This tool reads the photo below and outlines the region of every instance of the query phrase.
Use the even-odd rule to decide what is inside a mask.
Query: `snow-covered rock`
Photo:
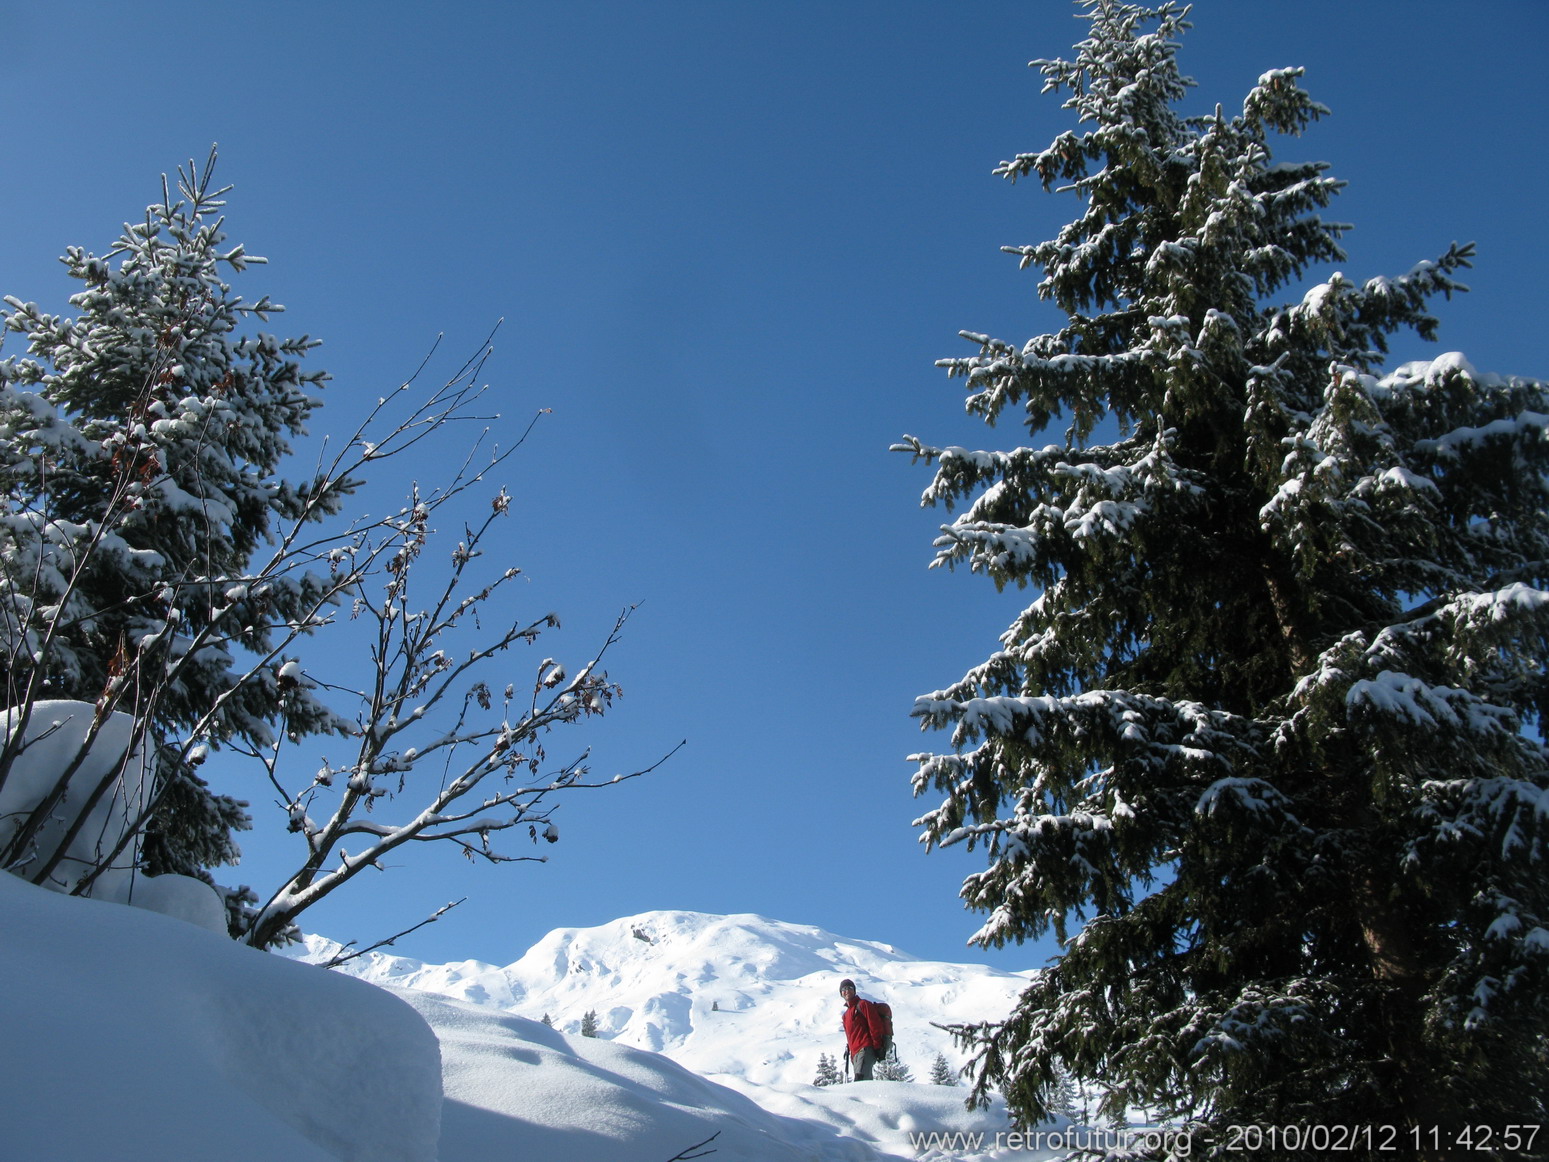
[[[97,709],[89,703],[61,700],[34,702],[22,728],[22,711],[14,707],[0,712],[0,731],[8,739],[21,728],[22,743],[0,790],[0,845],[11,839],[20,823],[54,791],[56,785],[74,764],[62,797],[31,841],[33,865],[61,857],[46,885],[56,890],[71,891],[80,875],[105,857],[122,837],[125,821],[139,817],[153,788],[154,766],[135,742],[132,716],[111,712],[96,724]],[[98,898],[113,898],[127,892],[134,852],[129,852],[95,882],[92,894]],[[93,804],[92,795],[104,782],[107,786]],[[73,838],[68,833],[80,820],[81,824]]]
[[[32,854],[22,868],[39,867],[62,853],[54,870],[46,877],[43,885],[55,891],[71,892],[82,875],[111,854],[129,823],[139,818],[154,787],[154,767],[134,738],[134,718],[114,711],[96,723],[97,709],[89,703],[69,700],[35,701],[22,731],[22,747],[0,788],[0,847],[10,840],[19,825],[53,793],[62,776],[71,771],[62,797],[31,841]],[[225,904],[212,887],[195,878],[176,875],[148,877],[136,871],[138,847],[129,845],[89,887],[88,895],[167,914],[222,934],[227,931]],[[0,735],[9,738],[22,722],[20,709],[0,710]]]

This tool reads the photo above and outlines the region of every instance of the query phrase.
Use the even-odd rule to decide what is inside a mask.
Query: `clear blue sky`
[[[937,514],[916,507],[929,474],[886,449],[899,436],[1004,448],[1024,433],[971,426],[935,358],[967,352],[961,327],[1020,342],[1053,324],[1001,245],[1042,241],[1075,213],[1075,202],[990,177],[995,161],[1044,145],[1069,124],[1026,61],[1066,52],[1081,30],[1064,0],[969,3],[453,2],[435,7],[394,3],[128,4],[7,5],[4,55],[9,115],[0,290],[62,310],[70,287],[54,259],[71,243],[99,250],[158,193],[157,176],[219,141],[232,238],[272,261],[236,284],[289,306],[277,329],[323,337],[316,361],[335,375],[313,429],[343,431],[445,331],[448,357],[467,352],[504,316],[488,377],[513,428],[541,406],[554,409],[507,477],[519,510],[505,548],[535,580],[521,595],[533,612],[560,611],[565,633],[544,651],[578,659],[627,603],[642,603],[609,667],[627,697],[587,735],[600,769],[629,770],[687,738],[689,746],[652,778],[570,801],[551,863],[487,869],[423,850],[309,913],[305,926],[343,940],[381,938],[464,894],[465,906],[399,946],[418,958],[511,961],[550,927],[590,925],[654,907],[756,913],[892,943],[921,956],[1032,967],[1049,949],[964,950],[978,919],[961,910],[956,887],[980,856],[923,855],[914,840],[907,753],[947,742],[917,734],[909,705],[983,658],[1027,598],[968,576],[926,571]],[[1440,344],[1406,343],[1399,359],[1461,349],[1482,369],[1546,377],[1544,193],[1549,5],[1530,0],[1475,6],[1435,0],[1199,0],[1182,64],[1200,82],[1193,107],[1235,109],[1261,71],[1294,64],[1334,115],[1279,156],[1327,160],[1351,185],[1330,215],[1351,223],[1349,275],[1398,274],[1457,240],[1479,243],[1472,293],[1443,308]],[[220,878],[268,885],[287,842],[261,785],[223,787],[253,799],[261,833],[244,837],[248,864]]]

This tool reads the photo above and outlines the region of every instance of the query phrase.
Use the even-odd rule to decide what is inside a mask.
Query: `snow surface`
[[[141,813],[152,786],[152,768],[138,748],[127,754],[134,741],[134,720],[126,713],[108,713],[91,736],[97,709],[87,702],[41,700],[34,703],[26,723],[20,751],[0,791],[0,844],[10,838],[20,820],[47,797],[90,740],[90,747],[67,784],[64,797],[34,840],[37,859],[50,858],[63,846],[63,858],[49,878],[49,887],[69,891],[81,873],[115,845],[122,832],[121,821]],[[22,719],[19,709],[0,710],[0,731],[9,739]],[[106,885],[130,878],[127,870],[111,869],[97,880],[98,896],[104,898]],[[87,808],[90,793],[106,778],[113,781],[95,804]],[[84,824],[74,838],[66,843],[67,831],[84,813]],[[131,854],[122,863],[134,863]]]
[[[838,1162],[874,1162],[880,1156],[862,1141],[840,1137],[839,1127],[780,1116],[659,1056],[591,1038],[572,1037],[533,1021],[411,990],[398,990],[432,1025],[441,1043],[446,1101],[443,1111],[442,1158],[475,1159],[520,1156],[563,1162],[607,1159],[611,1162],[660,1162],[713,1137],[717,1158],[799,1162],[820,1159]]]
[[[1004,1131],[1004,1110],[965,1112],[962,1088],[871,1081],[819,1089],[805,1081],[748,1081],[746,1074],[770,1073],[763,1023],[754,1037],[705,1037],[727,1071],[711,1081],[665,1056],[604,1039],[580,1038],[494,1007],[452,1000],[421,989],[391,989],[244,946],[182,920],[117,903],[67,896],[0,874],[0,1023],[8,1037],[0,1078],[6,1115],[4,1158],[132,1162],[217,1158],[225,1162],[421,1162],[522,1157],[555,1162],[661,1162],[713,1136],[714,1162],[874,1162],[889,1159],[1031,1160],[1053,1155],[1024,1149],[917,1150],[909,1132]],[[924,965],[886,947],[753,917],[653,913],[596,929],[555,932],[516,964],[619,949],[619,932],[652,925],[658,939],[678,937],[708,958],[707,942],[722,933],[736,989],[712,976],[696,985],[723,997],[763,995],[770,1010],[817,982],[779,975],[816,960],[870,967],[908,1015],[899,1030],[906,1047],[931,1011],[914,1007],[933,994],[960,1008],[970,996],[990,1004],[997,974],[978,966]],[[471,985],[491,967],[467,962],[440,975]],[[777,970],[764,992],[746,973],[762,962]],[[643,962],[677,980],[666,948]],[[828,1033],[800,1058],[836,1047]],[[756,1012],[726,1008],[729,1022]]]
[[[221,1162],[304,1162],[342,1158],[367,1162],[428,1162],[436,1157],[441,1099],[436,1038],[408,1005],[381,990],[256,950],[178,919],[121,904],[56,894],[0,873],[0,1023],[7,1047],[0,1060],[5,1116],[1,1153],[6,1159],[137,1162],[220,1158]]]
[[[483,1021],[480,1044],[509,1042],[524,1028],[529,1039],[561,1039],[595,1068],[612,1068],[601,1051],[627,1046],[650,1050],[711,1083],[749,1099],[760,1109],[827,1128],[819,1158],[917,1157],[908,1132],[1005,1130],[1007,1121],[1003,1108],[973,1113],[963,1110],[964,1089],[923,1085],[938,1052],[956,1067],[964,1062],[948,1035],[933,1024],[1000,1018],[1009,1012],[1028,978],[980,966],[920,961],[886,944],[837,936],[822,929],[751,915],[716,916],[684,911],[654,911],[596,927],[552,931],[516,962],[503,967],[471,960],[434,966],[407,958],[368,952],[338,969],[388,987],[416,1005],[442,1037],[450,1097],[464,1098],[453,1078],[481,1074],[480,1067],[455,1064],[467,1051],[462,1022]],[[893,1007],[900,1058],[912,1071],[917,1083],[869,1082],[825,1088],[812,1085],[820,1054],[843,1055],[838,982],[846,977]],[[292,955],[318,963],[331,959],[341,946],[311,935]],[[588,1010],[598,1013],[599,1039],[580,1038],[581,1018]],[[705,1137],[741,1108],[734,1104],[702,1122]],[[486,1093],[474,1104],[489,1110],[512,1109]],[[735,1158],[734,1136],[728,1131],[715,1146]],[[782,1159],[766,1142],[747,1157]],[[464,1002],[457,1009],[433,1007],[432,995]],[[531,1098],[519,1096],[518,1116],[531,1117]],[[808,1145],[801,1134],[787,1126],[785,1140]],[[677,1097],[657,1098],[663,1111],[676,1107]],[[857,1140],[877,1152],[848,1153]],[[507,1012],[529,1020],[502,1026]],[[545,1122],[562,1116],[557,1108],[543,1111]],[[596,1102],[582,1102],[584,1124]],[[536,1023],[548,1015],[556,1029]]]

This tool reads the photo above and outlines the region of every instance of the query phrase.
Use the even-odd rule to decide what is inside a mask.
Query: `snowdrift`
[[[432,1162],[437,1156],[441,1095],[439,1051],[435,1037],[412,1008],[384,990],[258,951],[177,919],[120,904],[60,895],[0,873],[0,1027],[6,1030],[0,1077],[5,1097],[4,1149],[6,1158],[166,1162],[170,1159],[220,1159],[224,1162]]]
[[[151,792],[155,768],[135,742],[134,721],[127,713],[106,714],[93,735],[96,707],[74,700],[41,700],[33,704],[23,735],[23,746],[0,790],[0,847],[14,835],[21,821],[51,794],[60,776],[85,752],[48,820],[32,839],[32,859],[45,863],[57,854],[60,860],[44,882],[51,890],[70,892],[82,874],[105,859],[122,836],[126,822],[139,816]],[[226,910],[222,899],[204,882],[178,874],[148,877],[135,871],[138,851],[131,847],[91,885],[88,895],[165,913],[222,933],[226,932]],[[9,738],[22,722],[22,712],[14,707],[0,710],[0,734]],[[92,804],[92,792],[101,783],[107,790]],[[78,820],[81,825],[73,839],[69,833]]]

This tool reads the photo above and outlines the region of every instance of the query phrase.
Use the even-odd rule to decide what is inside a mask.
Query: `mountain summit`
[[[550,932],[514,963],[501,967],[472,960],[432,966],[409,958],[372,953],[346,963],[340,970],[381,985],[432,993],[537,1019],[548,1015],[558,1029],[576,1033],[586,1012],[596,1012],[600,1037],[663,1054],[702,1075],[735,1077],[759,1084],[809,1084],[821,1054],[843,1055],[838,980],[854,978],[864,993],[893,1005],[900,1058],[922,1080],[939,1051],[953,1064],[961,1063],[949,1036],[933,1025],[990,1019],[1007,1011],[1031,975],[1008,973],[980,965],[922,961],[887,944],[838,936],[819,928],[744,914],[721,916],[685,911],[651,911],[590,928],[562,928]],[[321,963],[340,949],[334,942],[311,935],[296,958]]]

